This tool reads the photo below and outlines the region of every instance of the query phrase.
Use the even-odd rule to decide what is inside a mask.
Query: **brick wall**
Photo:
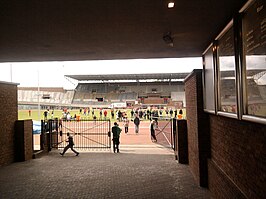
[[[209,188],[215,197],[216,198],[241,198],[245,197],[250,198],[266,198],[266,125],[258,124],[214,115],[210,115],[211,150],[211,159],[209,162]]]
[[[17,84],[2,82],[0,82],[0,136],[0,166],[12,163],[14,160],[14,126],[15,122],[18,118],[17,103]]]
[[[203,107],[203,99],[202,76],[202,70],[194,70],[185,80],[185,85],[186,107],[187,126],[188,136],[188,147],[189,165],[193,175],[197,183],[201,186],[208,186],[208,171],[207,167],[208,165],[207,160],[210,155],[210,137],[209,132],[208,115],[204,112]]]
[[[164,99],[159,97],[147,97],[149,98],[144,98],[144,104],[164,104]]]
[[[203,112],[203,98],[201,72],[195,69],[185,81],[185,86],[187,106],[186,108],[187,114],[188,140],[189,165],[196,180],[201,186],[207,184],[212,194],[213,198],[266,198],[266,193],[265,189],[266,185],[266,125],[246,121],[242,121],[226,117],[209,114]]]
[[[32,159],[33,153],[33,136],[32,131],[33,125],[32,120],[20,120],[15,122],[15,161],[23,161],[27,160]]]
[[[185,120],[175,120],[175,119],[172,121],[176,122],[176,141],[175,152],[177,156],[176,159],[178,159],[178,162],[183,164],[187,164],[188,162],[188,145],[187,128],[187,121]]]

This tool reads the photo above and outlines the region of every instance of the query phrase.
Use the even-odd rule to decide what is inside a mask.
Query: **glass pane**
[[[246,114],[257,116],[266,117],[266,5],[265,0],[258,0],[244,13],[243,20],[243,40],[244,54],[246,69],[246,75],[245,79],[246,81],[247,103],[247,107]]]
[[[218,50],[219,74],[219,78],[220,106],[220,111],[235,113],[237,112],[236,84],[235,65],[234,46],[233,27],[231,27],[218,41]]]
[[[213,55],[212,48],[209,48],[209,49],[204,56],[204,73],[205,91],[205,96],[204,107],[205,109],[214,111],[215,109],[215,104],[214,85],[214,72]]]

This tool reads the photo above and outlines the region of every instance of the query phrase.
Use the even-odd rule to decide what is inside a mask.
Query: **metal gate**
[[[155,134],[157,139],[157,143],[166,147],[174,148],[173,130],[173,125],[172,118],[166,117],[159,117],[157,118],[153,117],[154,120],[157,121],[157,124],[155,128]]]
[[[43,123],[44,133],[48,133],[48,136],[46,136],[49,140],[49,148],[64,148],[68,143],[66,142],[68,138],[66,133],[69,133],[73,137],[74,141],[74,147],[79,149],[100,148],[111,148],[111,139],[110,130],[111,126],[110,119],[100,120],[71,120],[60,120],[56,119],[54,120],[49,120]]]
[[[110,148],[111,146],[110,128],[110,121],[109,119],[103,120],[85,120],[81,119],[83,120],[60,121],[59,122],[58,128],[59,132],[57,138],[58,136],[58,148],[64,148],[68,143],[66,142],[67,138],[67,133],[70,133],[73,137],[75,145],[73,146],[76,148],[82,149],[95,148]]]

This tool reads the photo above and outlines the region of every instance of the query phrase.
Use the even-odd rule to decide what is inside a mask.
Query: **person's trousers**
[[[135,133],[139,133],[139,125],[135,125]]]
[[[119,138],[113,138],[113,149],[115,153],[116,151],[119,152],[119,145],[120,143]]]
[[[156,137],[155,132],[154,130],[151,130],[151,138],[155,140],[156,141],[157,141]]]
[[[78,154],[79,153],[75,150],[74,150],[72,145],[70,145],[72,146],[68,145],[64,148],[63,153],[63,154],[70,148],[74,153]]]

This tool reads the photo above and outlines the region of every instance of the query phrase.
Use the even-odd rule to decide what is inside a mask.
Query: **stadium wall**
[[[265,125],[252,122],[237,120],[237,119],[206,113],[203,110],[202,74],[200,70],[194,70],[189,77],[186,78],[185,83],[187,106],[186,110],[188,127],[188,139],[189,165],[193,175],[197,183],[202,186],[208,186],[213,198],[266,198],[265,192],[266,166],[266,137],[265,135],[266,129]]]
[[[40,92],[36,87],[27,88],[23,87],[18,87],[18,99],[19,109],[37,109],[38,105],[38,96],[40,96],[40,103],[41,107],[55,108],[70,107],[86,107],[88,106],[98,108],[108,108],[112,103],[119,102],[129,102],[134,104],[136,100],[143,104],[170,106],[180,108],[180,103],[185,106],[184,91],[184,83],[178,82],[139,82],[139,86],[137,83],[128,82],[126,83],[82,83],[78,84],[75,90],[64,90],[60,88],[40,88]],[[103,99],[103,101],[98,101],[99,97]],[[43,98],[44,95],[47,98]]]
[[[121,83],[117,82],[115,83],[79,83],[76,88],[76,91],[73,99],[72,104],[86,104],[90,106],[95,106],[96,104],[107,105],[107,107],[113,102],[131,102],[138,101],[143,104],[161,104],[175,106],[176,103],[182,102],[182,104],[185,104],[184,97],[184,82],[125,82]],[[103,102],[98,102],[96,98],[104,98]],[[163,100],[167,97],[167,101]]]
[[[15,154],[14,150],[15,134],[15,123],[18,118],[18,114],[17,105],[18,107],[17,98],[17,84],[4,82],[0,82],[0,119],[1,117],[0,124],[0,166],[8,164],[14,162]]]

